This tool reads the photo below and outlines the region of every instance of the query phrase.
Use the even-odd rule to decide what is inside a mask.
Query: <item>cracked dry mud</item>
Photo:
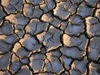
[[[0,75],[100,75],[100,1],[98,0],[0,0]]]

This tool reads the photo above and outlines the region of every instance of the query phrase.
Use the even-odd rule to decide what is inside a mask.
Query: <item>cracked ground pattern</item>
[[[0,75],[100,75],[100,1],[98,0],[0,0]]]

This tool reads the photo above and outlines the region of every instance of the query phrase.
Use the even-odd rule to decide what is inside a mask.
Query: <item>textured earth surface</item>
[[[0,75],[100,75],[100,0],[0,0]]]

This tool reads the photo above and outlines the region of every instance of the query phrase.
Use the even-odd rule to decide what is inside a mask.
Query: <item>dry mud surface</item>
[[[0,75],[100,75],[100,1],[98,0],[0,0]]]

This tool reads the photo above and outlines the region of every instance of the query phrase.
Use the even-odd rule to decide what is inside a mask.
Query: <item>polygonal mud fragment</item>
[[[61,22],[61,24],[60,29],[65,30],[66,29],[68,25],[68,21],[63,21],[65,22]]]
[[[6,53],[8,54],[0,55],[0,69],[7,69],[10,63],[11,53]]]
[[[10,66],[10,70],[12,73],[16,73],[21,67],[22,64],[20,62],[18,57],[14,54],[13,53],[11,60]]]
[[[89,58],[92,60],[98,61],[100,50],[100,37],[95,37],[90,40],[90,44],[88,49],[89,51],[88,50],[89,54]]]
[[[25,48],[21,47],[22,46],[18,43],[17,42],[14,46],[13,51],[14,52],[21,58],[28,57],[29,53]]]
[[[8,44],[2,40],[0,38],[0,54],[10,51],[10,50],[12,47],[12,45]],[[1,36],[1,35],[0,34],[0,36]]]
[[[5,18],[8,20],[14,24],[15,24],[15,28],[17,29],[21,29],[25,27],[24,26],[28,23],[29,19],[25,17],[21,14],[17,13],[18,14],[11,14]]]
[[[44,71],[53,72],[57,74],[59,74],[63,69],[63,67],[59,60],[56,56],[52,55],[52,53],[47,53],[46,56],[47,54],[47,59],[45,59]]]
[[[100,64],[98,64],[92,62],[92,64],[91,62],[89,66],[90,74],[93,75],[100,75]]]
[[[87,37],[86,39],[85,35],[81,35],[78,37],[73,36],[71,37],[66,34],[64,34],[63,37],[63,42],[65,45],[70,47],[75,46],[79,47],[80,49],[85,51],[85,50],[87,43]]]
[[[42,10],[40,10],[38,6],[35,7],[31,4],[24,4],[23,13],[26,17],[33,18],[34,17],[39,18],[42,14]]]
[[[68,70],[69,70],[71,62],[72,62],[72,59],[70,58],[64,57],[66,56],[61,56],[61,58],[60,58],[62,63],[63,63],[65,68]]]
[[[49,51],[55,49],[62,45],[60,41],[60,37],[62,33],[61,31],[51,26],[47,33],[41,34],[43,35],[39,34],[37,37],[41,43],[42,41],[45,46],[46,46],[48,52]],[[39,35],[40,35],[40,36],[39,37]],[[44,38],[44,39],[43,40],[43,38]]]
[[[93,8],[88,7],[85,3],[82,3],[79,7],[77,13],[84,18],[88,16],[91,16],[93,12]]]
[[[23,58],[20,60],[22,64],[25,64],[23,65],[28,64],[29,64],[29,60],[26,56],[25,58]]]
[[[99,0],[85,0],[87,4],[93,7],[95,7],[97,3]]]
[[[55,4],[53,0],[45,0],[45,3],[41,5],[40,6],[41,9],[45,12],[47,12],[51,10],[55,7]]]
[[[60,50],[63,55],[70,57],[74,59],[81,59],[83,56],[83,51],[80,51],[78,48],[74,47],[62,47]]]
[[[33,72],[38,72],[42,71],[44,64],[44,60],[45,58],[44,54],[38,53],[34,54],[30,57],[30,64],[31,68],[35,71]]]
[[[54,15],[55,15],[59,17],[64,20],[68,18],[70,16],[70,12],[67,10],[70,8],[71,4],[69,0],[67,2],[63,2],[57,3],[57,5],[55,9],[54,10]]]
[[[19,38],[23,38],[23,37],[25,33],[25,31],[23,30],[15,30],[15,32],[18,37]]]
[[[87,17],[86,19],[87,29],[86,27],[87,31],[89,37],[96,36],[100,35],[100,24],[98,20],[99,19],[97,19],[94,17]]]
[[[82,1],[83,0],[70,0],[75,4],[80,4]]]
[[[44,2],[44,0],[26,0],[26,2],[31,3],[34,5],[37,5],[45,3]]]
[[[4,21],[4,22],[0,28],[0,34],[6,34],[4,35],[11,34],[13,29],[12,27],[12,24],[7,21]]]
[[[17,73],[14,75],[31,75],[31,73],[27,66],[22,66],[21,70]]]
[[[48,27],[48,23],[40,22],[40,20],[36,19],[32,19],[29,24],[30,25],[27,25],[25,29],[26,31],[26,33],[30,33],[31,35],[40,33],[41,32],[46,31],[47,27]]]
[[[85,75],[85,74],[87,71],[87,65],[88,61],[86,57],[80,61],[76,60],[76,62],[75,60],[73,64],[75,65],[73,69],[74,70],[78,70],[81,74]]]
[[[39,50],[39,49],[41,46],[34,37],[29,36],[31,35],[26,34],[23,39],[20,40],[20,42],[22,45],[23,46],[29,50],[30,51],[35,51]]]
[[[17,1],[13,0],[1,0],[1,4],[3,5],[5,11],[9,14],[19,12],[21,12],[23,5],[23,1],[25,0],[15,0]]]
[[[55,27],[59,27],[60,26],[60,22],[61,22],[58,18],[54,17],[51,13],[45,13],[47,14],[43,14],[43,17],[42,15],[41,20],[43,20],[43,21],[51,24],[55,26]]]
[[[36,73],[35,75],[55,75],[55,73],[49,72],[51,73],[45,72],[47,73],[43,72],[45,73],[37,73],[39,74]]]
[[[74,68],[71,72],[71,75],[81,75],[81,72],[77,71],[79,70],[74,70]]]

